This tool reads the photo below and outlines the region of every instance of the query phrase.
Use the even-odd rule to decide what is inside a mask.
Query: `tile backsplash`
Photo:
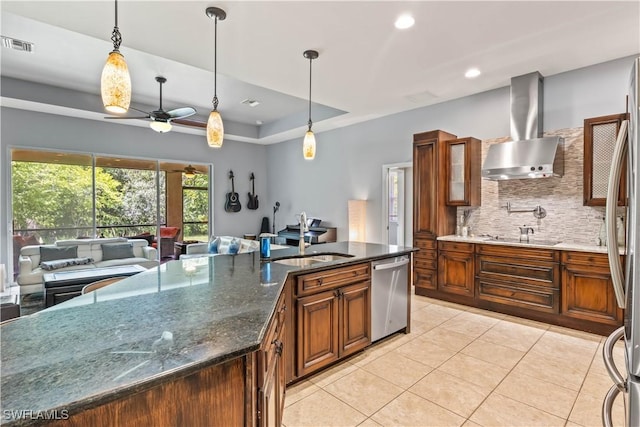
[[[534,228],[533,240],[551,240],[577,244],[594,245],[597,240],[605,211],[604,207],[583,206],[583,159],[584,155],[583,128],[572,128],[545,133],[545,136],[559,135],[565,139],[564,154],[564,177],[495,181],[482,180],[482,206],[475,208],[458,208],[458,215],[465,209],[470,210],[468,225],[472,226],[471,233],[475,235],[485,234],[516,238],[519,236],[519,226],[527,225]],[[526,208],[534,208],[539,205],[546,210],[546,218],[536,219],[532,212],[516,212],[508,213],[506,207],[508,201],[513,209]],[[509,141],[509,137],[484,140],[482,144],[482,161],[484,161],[488,148],[491,144]],[[618,215],[624,215],[624,208],[618,208]]]

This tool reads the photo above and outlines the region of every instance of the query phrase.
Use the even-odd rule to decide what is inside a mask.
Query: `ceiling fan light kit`
[[[214,7],[208,7],[205,12],[208,17],[214,20],[215,24],[214,39],[214,96],[212,101],[213,105],[213,109],[208,117],[206,132],[208,146],[214,148],[219,148],[222,146],[224,137],[224,128],[221,116],[217,109],[218,105],[217,90],[216,84],[217,84],[217,21],[226,19],[226,12],[220,8]]]
[[[150,122],[150,128],[159,133],[164,133],[168,132],[172,129],[172,125],[168,122],[162,121],[153,120],[155,121]]]
[[[115,25],[111,37],[114,49],[110,52],[101,76],[101,93],[103,104],[106,110],[113,113],[127,113],[131,100],[131,80],[127,64],[123,56],[119,51],[122,40],[117,21],[118,19],[117,0],[115,0]]]
[[[309,110],[308,129],[305,135],[303,142],[303,156],[305,160],[312,160],[315,158],[316,150],[316,143],[314,134],[312,130],[311,107],[311,95],[312,73],[312,60],[318,58],[319,54],[316,50],[307,50],[302,54],[305,58],[309,59]]]

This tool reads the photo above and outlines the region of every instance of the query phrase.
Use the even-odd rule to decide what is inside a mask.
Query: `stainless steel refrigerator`
[[[612,409],[614,401],[619,394],[623,394],[625,411],[625,427],[640,427],[640,265],[635,253],[640,247],[640,214],[639,210],[640,198],[640,178],[638,172],[639,163],[640,119],[639,101],[640,97],[640,58],[636,58],[632,68],[628,96],[629,119],[622,123],[615,146],[609,180],[606,209],[607,243],[609,261],[614,289],[618,305],[624,309],[624,325],[609,336],[605,342],[603,353],[605,365],[614,383],[605,397],[602,410],[603,424],[606,427],[612,426]],[[627,193],[628,199],[626,215],[626,261],[624,271],[621,265],[616,232],[616,211],[621,167],[627,153]],[[624,340],[625,363],[623,367],[616,367],[613,358],[613,348],[620,339]]]

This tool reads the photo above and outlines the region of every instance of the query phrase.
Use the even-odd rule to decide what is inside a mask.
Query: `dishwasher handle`
[[[374,264],[373,266],[373,270],[382,270],[393,269],[401,267],[410,263],[408,258],[397,262],[388,263]]]

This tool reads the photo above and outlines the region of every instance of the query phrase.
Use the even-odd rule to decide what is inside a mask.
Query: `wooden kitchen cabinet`
[[[414,282],[416,294],[430,296],[432,291],[437,289],[437,251],[436,238],[440,235],[454,234],[455,228],[456,207],[447,205],[446,200],[447,194],[447,179],[445,163],[446,150],[444,141],[457,139],[456,135],[437,130],[417,134],[413,136],[414,221],[414,246],[421,250],[414,254]]]
[[[560,274],[559,255],[557,251],[548,249],[503,246],[486,244],[476,245],[476,287],[478,307],[493,309],[499,308],[513,314],[528,317],[527,313],[538,312],[552,314],[559,314],[560,280]]]
[[[257,425],[262,427],[281,426],[285,400],[286,385],[284,351],[286,340],[286,292],[283,292],[276,308],[276,312],[267,330],[266,337],[262,344],[257,356],[257,395],[258,399],[257,416]]]
[[[629,118],[628,113],[584,119],[584,148],[583,185],[583,204],[587,206],[605,206],[608,187],[609,174],[615,143],[622,121]],[[626,205],[626,166],[622,170],[618,198],[618,205],[622,206]]]
[[[296,305],[297,309],[296,332],[296,353],[294,357],[296,364],[294,379],[310,374],[366,347],[371,343],[370,298],[370,263],[366,263],[307,274],[297,277],[297,288]]]
[[[445,153],[445,157],[444,161],[446,182],[446,204],[450,206],[480,206],[481,202],[481,141],[475,138],[469,137],[465,138],[444,141]]]
[[[438,241],[438,291],[453,294],[467,299],[469,303],[472,303],[475,296],[474,263],[475,265],[474,252],[474,244],[461,242],[456,242]]]
[[[593,322],[592,330],[602,333],[608,333],[623,324],[623,310],[618,307],[612,285],[608,256],[604,254],[577,252],[562,252],[562,315],[570,319],[578,321],[583,328],[588,322]],[[609,325],[609,328],[602,329],[602,325]]]

